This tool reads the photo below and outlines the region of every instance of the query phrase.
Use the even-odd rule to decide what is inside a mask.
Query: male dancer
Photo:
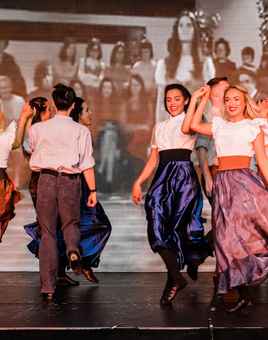
[[[215,173],[217,166],[217,162],[215,146],[214,141],[208,137],[204,136],[199,136],[196,143],[196,148],[200,166],[201,170],[201,182],[204,192],[208,199],[211,205],[212,201],[211,197],[212,193],[213,176],[216,174]],[[224,112],[224,104],[223,100],[225,91],[229,85],[227,77],[212,78],[207,84],[211,88],[209,100],[211,105],[207,113],[207,120],[211,122],[213,115],[221,116]]]
[[[50,302],[54,300],[58,262],[56,235],[57,222],[59,216],[71,268],[76,272],[80,272],[80,256],[78,247],[80,239],[79,227],[80,211],[80,172],[84,175],[90,191],[88,202],[88,206],[93,206],[97,203],[94,170],[95,161],[92,155],[92,144],[90,132],[87,128],[73,121],[69,116],[74,106],[75,93],[72,88],[59,84],[54,89],[52,96],[57,112],[53,118],[45,122],[35,124],[30,128],[29,137],[32,153],[30,161],[30,166],[33,171],[40,171],[40,177],[38,183],[37,206],[37,215],[41,230],[41,241],[39,253],[41,292],[45,301]]]

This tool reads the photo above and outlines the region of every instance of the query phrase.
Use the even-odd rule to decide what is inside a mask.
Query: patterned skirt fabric
[[[1,242],[4,232],[5,232],[9,222],[15,215],[15,205],[20,199],[20,194],[19,192],[15,190],[15,187],[12,181],[8,176],[6,173],[5,169],[0,169],[0,242]]]
[[[163,248],[172,250],[176,254],[179,269],[183,269],[184,265],[194,263],[198,265],[202,263],[209,253],[208,245],[204,239],[204,229],[201,220],[201,215],[203,203],[201,190],[197,175],[191,161],[172,160],[167,162],[160,162],[160,163],[146,197],[145,204],[146,215],[148,224],[148,237],[150,245],[153,251],[156,252]]]
[[[261,282],[268,276],[268,192],[260,177],[250,169],[243,169],[241,170],[230,170],[218,172],[214,180],[213,199],[213,213],[214,239],[217,264],[217,270],[219,277],[218,293],[224,293],[233,288],[242,285],[253,285]]]

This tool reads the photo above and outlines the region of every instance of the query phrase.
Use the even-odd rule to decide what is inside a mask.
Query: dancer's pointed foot
[[[176,282],[172,282],[172,280],[168,279],[161,298],[160,300],[160,304],[164,306],[169,305],[170,305],[175,298],[179,291],[183,289],[187,286],[187,281],[182,277],[184,276],[180,275]]]

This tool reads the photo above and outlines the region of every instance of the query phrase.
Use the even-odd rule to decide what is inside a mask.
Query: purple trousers
[[[62,230],[66,246],[67,254],[71,251],[75,251],[79,252],[78,248],[80,239],[79,222],[80,224],[80,176],[76,175],[66,176],[41,173],[38,183],[37,194],[37,215],[41,230],[41,242],[39,252],[39,263],[40,269],[41,293],[54,293],[56,285],[56,279],[58,268],[58,255],[56,235],[56,231],[58,224],[58,217],[60,217]]]

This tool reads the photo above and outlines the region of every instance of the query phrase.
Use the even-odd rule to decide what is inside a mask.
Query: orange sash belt
[[[251,157],[247,156],[225,156],[223,157],[219,157],[218,160],[219,163],[218,168],[217,170],[220,171],[228,170],[241,169],[248,168],[250,167]]]

